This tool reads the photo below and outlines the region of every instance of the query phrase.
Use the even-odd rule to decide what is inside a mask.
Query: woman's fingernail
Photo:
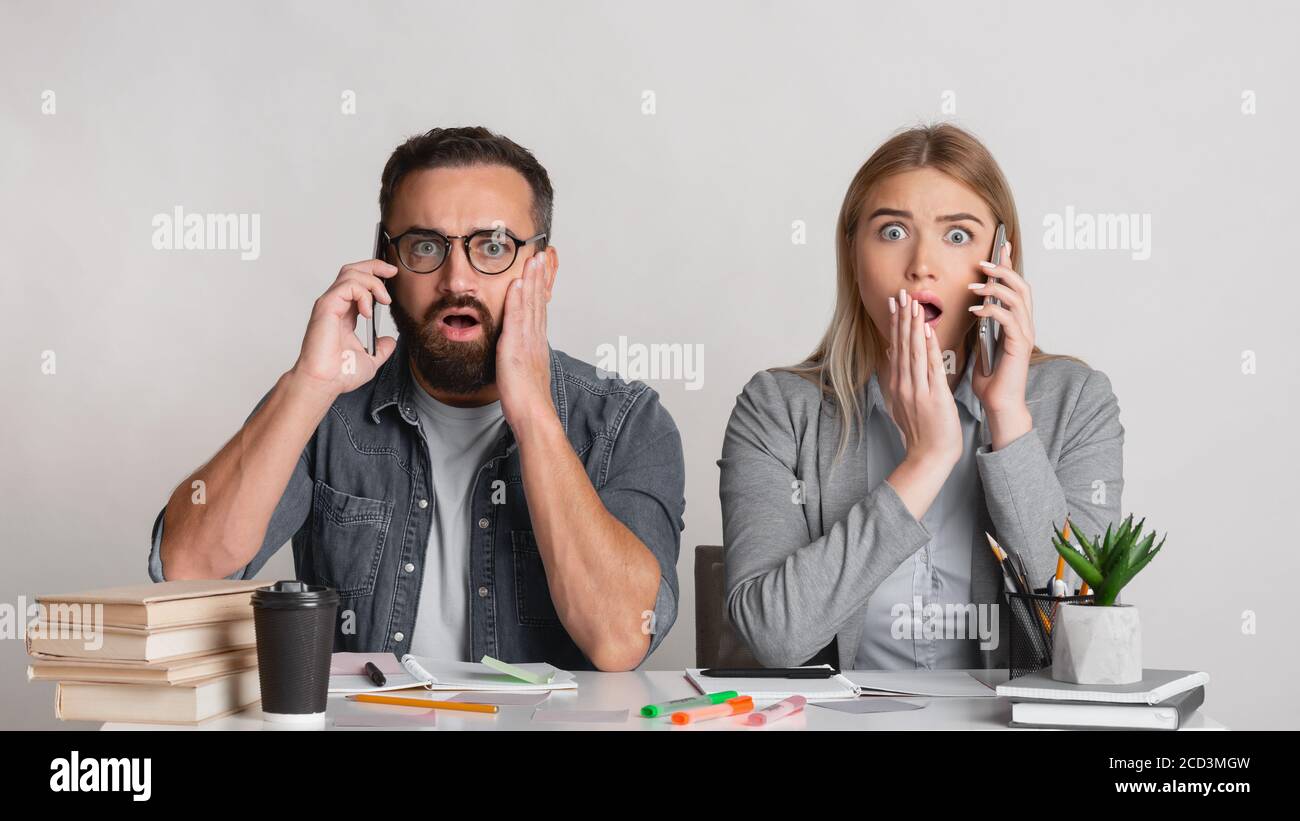
[[[900,289],[899,294],[899,298],[900,304],[904,307],[908,306],[908,297],[905,290]]]
[[[912,308],[912,316],[914,317],[918,316],[919,312],[920,304],[918,301],[913,300],[911,304]]]
[[[997,265],[991,262],[985,261],[980,261],[979,265],[987,269],[992,269],[997,267]]]
[[[980,304],[969,306],[968,310],[973,312],[978,310],[984,306]]]
[[[924,328],[925,335],[927,339],[931,337],[932,333],[932,327],[927,324]]]
[[[980,282],[975,283],[968,284],[968,288],[972,290],[979,289],[985,287],[986,283]]]
[[[891,296],[889,299],[889,307],[891,315],[896,313],[897,303],[895,298]]]

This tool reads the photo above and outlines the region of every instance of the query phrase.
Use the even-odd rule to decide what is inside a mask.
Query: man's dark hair
[[[531,152],[507,138],[480,126],[470,127],[435,128],[424,134],[411,137],[393,152],[383,170],[379,202],[382,219],[387,219],[395,191],[402,178],[411,171],[439,168],[455,168],[479,165],[501,165],[515,169],[526,179],[532,191],[532,215],[537,233],[546,233],[548,237],[537,244],[539,250],[546,247],[550,238],[553,209],[553,191],[547,172]]]

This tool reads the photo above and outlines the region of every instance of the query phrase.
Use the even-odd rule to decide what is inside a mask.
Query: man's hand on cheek
[[[549,298],[547,287],[546,253],[538,253],[525,263],[523,274],[508,286],[503,308],[502,329],[497,348],[497,385],[507,423],[520,436],[521,429],[539,420],[557,420],[550,392],[550,354],[547,336],[547,305]]]

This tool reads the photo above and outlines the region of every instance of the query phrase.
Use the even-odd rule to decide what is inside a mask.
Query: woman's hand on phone
[[[981,402],[994,440],[994,450],[1013,440],[1033,426],[1026,402],[1026,390],[1029,364],[1035,341],[1032,293],[1027,280],[1011,268],[1011,243],[1004,246],[1000,264],[996,266],[981,261],[980,273],[995,280],[991,283],[983,282],[972,284],[971,288],[978,296],[995,298],[1001,301],[1001,306],[979,304],[970,308],[976,316],[992,318],[1000,324],[999,354],[992,374],[984,377],[982,367],[973,368],[972,389]]]
[[[903,436],[907,453],[905,460],[919,466],[938,467],[948,473],[961,457],[963,442],[957,407],[949,386],[937,335],[925,323],[925,314],[918,304],[901,289],[897,298],[890,297],[891,318],[888,385],[889,412]]]
[[[375,301],[386,305],[392,302],[383,280],[394,276],[398,272],[396,267],[377,258],[344,265],[333,284],[315,301],[298,358],[291,372],[303,384],[332,398],[355,389],[370,381],[396,347],[396,339],[388,335],[377,339],[375,356],[371,356],[355,333],[358,314],[373,321]]]

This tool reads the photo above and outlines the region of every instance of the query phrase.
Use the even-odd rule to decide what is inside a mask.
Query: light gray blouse
[[[920,521],[932,538],[918,551],[902,563],[872,593],[867,601],[864,625],[854,666],[860,669],[978,669],[978,623],[955,606],[971,603],[971,534],[977,530],[977,510],[982,504],[975,461],[979,421],[983,421],[983,407],[971,386],[972,370],[977,357],[968,356],[964,373],[953,393],[957,406],[963,441],[963,453],[933,503]],[[866,390],[867,481],[872,490],[889,476],[907,455],[899,429],[887,412],[877,377],[873,372]]]

